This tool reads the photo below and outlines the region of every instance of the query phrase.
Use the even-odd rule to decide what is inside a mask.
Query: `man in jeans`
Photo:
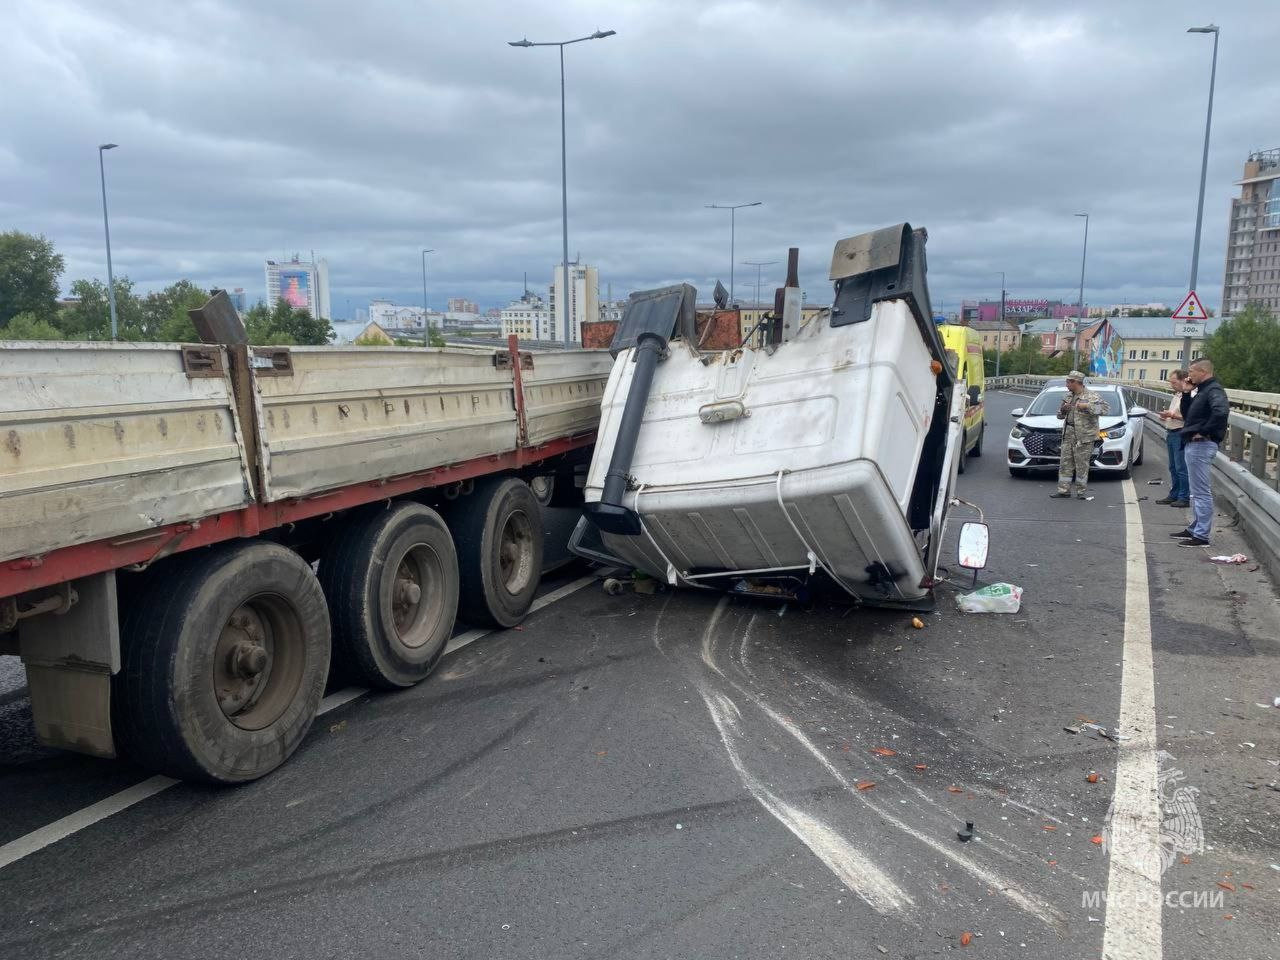
[[[1159,413],[1160,419],[1165,422],[1167,429],[1166,439],[1171,485],[1169,495],[1157,500],[1158,504],[1184,508],[1189,506],[1189,485],[1181,434],[1185,416],[1191,404],[1190,392],[1192,385],[1185,370],[1174,370],[1168,379],[1173,395],[1169,408]]]
[[[1226,434],[1229,415],[1229,403],[1225,390],[1214,377],[1212,362],[1205,357],[1190,364],[1188,377],[1195,388],[1192,401],[1185,415],[1181,434],[1188,474],[1193,521],[1187,529],[1172,535],[1186,546],[1208,546],[1213,514],[1213,498],[1211,488],[1211,466],[1219,446]]]

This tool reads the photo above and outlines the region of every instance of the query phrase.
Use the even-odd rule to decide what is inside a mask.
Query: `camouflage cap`
[[[1085,379],[1085,374],[1078,370],[1072,370],[1066,374],[1066,380],[1072,380],[1083,383]]]

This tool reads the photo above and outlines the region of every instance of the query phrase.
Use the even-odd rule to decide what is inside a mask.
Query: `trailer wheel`
[[[457,560],[450,533],[439,514],[421,504],[405,502],[386,510],[353,519],[331,542],[320,560],[319,577],[329,604],[334,650],[334,672],[355,683],[382,688],[404,688],[423,680],[436,665],[452,632],[459,595]]]
[[[545,507],[551,505],[555,492],[556,478],[555,474],[546,474],[536,476],[530,479],[529,484],[531,490],[539,505]]]
[[[476,484],[475,493],[453,504],[447,516],[457,549],[461,582],[459,616],[471,623],[509,628],[520,622],[528,611],[540,580],[543,555],[543,531],[539,506],[528,486],[518,479],[496,477]]]
[[[229,784],[257,779],[287,760],[311,726],[323,694],[328,670],[330,630],[324,595],[308,564],[294,552],[276,544],[258,541],[216,548],[163,567],[163,589],[149,591],[150,602],[131,606],[122,623],[122,668],[113,679],[113,726],[125,754],[144,766],[180,779]]]

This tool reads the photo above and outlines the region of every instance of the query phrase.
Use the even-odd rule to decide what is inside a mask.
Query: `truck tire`
[[[122,622],[122,667],[112,682],[113,729],[124,754],[147,768],[180,779],[230,785],[254,780],[272,771],[290,756],[308,731],[323,696],[330,658],[330,630],[324,595],[309,565],[293,551],[270,542],[250,541],[213,548],[173,562],[152,573],[154,589],[147,591],[148,602],[130,605]]]
[[[544,474],[530,478],[529,485],[531,490],[540,506],[546,507],[551,504],[555,495],[556,479],[556,474]]]
[[[543,556],[543,530],[538,503],[527,485],[514,477],[496,477],[477,482],[473,493],[451,505],[446,516],[457,549],[461,587],[458,616],[473,624],[507,628],[519,623],[526,615],[540,581]]]
[[[319,579],[328,600],[333,640],[333,672],[354,684],[389,689],[409,687],[425,678],[434,669],[452,632],[458,604],[459,584],[457,558],[448,528],[437,512],[415,502],[400,502],[388,509],[364,514],[350,520],[328,545],[320,560]]]

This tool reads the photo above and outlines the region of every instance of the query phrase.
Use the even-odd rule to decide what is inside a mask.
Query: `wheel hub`
[[[272,645],[262,618],[249,605],[237,609],[228,620],[220,635],[214,659],[214,691],[223,714],[233,720],[253,707],[267,686],[272,662]]]

